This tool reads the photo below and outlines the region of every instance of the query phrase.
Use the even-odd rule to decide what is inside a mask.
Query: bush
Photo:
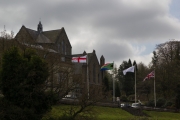
[[[124,95],[120,97],[120,100],[123,102],[127,102],[128,100],[126,96]]]
[[[156,106],[159,107],[163,107],[165,105],[166,101],[167,100],[161,98],[157,100]]]
[[[134,102],[135,95],[129,95],[128,98],[129,101]]]
[[[32,110],[25,108],[20,108],[20,107],[15,105],[3,98],[0,102],[0,120],[40,120],[42,116],[43,115],[39,115],[35,114],[34,113]]]
[[[147,106],[152,107],[154,107],[154,100],[151,100],[147,102]]]
[[[170,101],[169,101],[165,103],[164,107],[169,108],[174,104]]]

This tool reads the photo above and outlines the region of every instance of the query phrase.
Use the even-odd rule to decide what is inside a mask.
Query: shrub
[[[159,107],[163,107],[165,105],[166,101],[167,100],[161,98],[157,100],[156,106]]]
[[[11,120],[11,119],[16,120],[40,120],[43,115],[44,114],[49,110],[51,109],[52,100],[51,96],[44,91],[44,84],[48,77],[48,67],[47,63],[37,55],[34,51],[30,49],[26,49],[23,54],[18,47],[12,47],[12,48],[5,52],[4,52],[2,60],[2,64],[0,70],[0,88],[4,96],[2,101],[1,102],[4,106],[1,112],[1,109],[0,111],[1,117],[0,119]]]
[[[128,100],[126,96],[124,95],[120,97],[120,100],[123,102],[127,102]]]
[[[167,101],[164,106],[164,107],[169,108],[174,104],[170,101]]]
[[[154,100],[151,100],[147,102],[147,106],[152,107],[154,107]]]

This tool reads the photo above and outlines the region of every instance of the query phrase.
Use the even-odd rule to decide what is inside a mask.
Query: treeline
[[[104,81],[109,90],[112,90],[112,83],[111,79],[116,79],[116,93],[117,91],[116,97],[120,97],[122,101],[129,101],[133,102],[135,98],[135,74],[133,73],[128,73],[125,75],[123,75],[123,71],[127,68],[135,65],[136,66],[136,74],[137,100],[139,100],[147,105],[152,106],[154,106],[154,78],[146,79],[148,80],[143,81],[146,76],[153,71],[155,71],[155,80],[157,107],[179,108],[180,104],[180,42],[178,41],[170,41],[163,43],[156,46],[155,51],[152,51],[153,55],[152,60],[147,67],[143,62],[139,63],[134,62],[132,63],[130,59],[127,61],[123,61],[119,68],[115,68],[117,72],[111,74],[115,74],[114,78],[110,74],[106,76],[111,76],[109,80],[109,84],[107,86],[107,80]]]

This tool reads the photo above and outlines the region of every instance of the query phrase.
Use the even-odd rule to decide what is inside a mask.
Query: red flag
[[[144,79],[143,81],[145,81],[147,79],[151,79],[149,78],[155,77],[154,71],[153,71],[147,75]]]
[[[81,63],[86,63],[87,55],[84,56],[77,57],[73,57],[72,59],[72,62]]]

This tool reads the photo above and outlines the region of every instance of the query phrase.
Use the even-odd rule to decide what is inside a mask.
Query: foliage
[[[160,44],[157,45],[155,51],[153,51],[153,54],[152,61],[149,65],[148,67],[147,67],[141,63],[138,64],[137,83],[137,91],[141,99],[143,98],[142,102],[143,101],[145,100],[150,101],[148,100],[153,99],[154,91],[154,86],[153,82],[155,82],[151,79],[144,82],[142,82],[146,75],[153,71],[155,69],[156,90],[156,95],[160,98],[167,99],[165,100],[170,101],[177,106],[178,106],[178,93],[180,93],[176,91],[177,87],[173,85],[176,85],[180,83],[179,79],[180,77],[179,71],[180,73],[180,44],[179,46],[180,42],[178,41],[170,41]],[[176,100],[171,101],[175,96],[176,98]],[[146,96],[146,100],[145,98]]]
[[[8,33],[7,32],[5,28],[4,29],[1,33],[0,31],[0,38],[8,39],[12,39],[14,36],[14,32],[12,30],[10,34]]]
[[[120,89],[119,81],[115,81],[115,97],[120,97],[121,96]]]
[[[129,58],[129,62],[125,61],[123,61],[123,62],[120,66],[118,70],[118,79],[120,83],[121,88],[120,88],[122,92],[124,91],[127,96],[130,95],[134,94],[134,80],[135,82],[134,77],[134,73],[128,73],[125,75],[123,75],[123,70],[124,70],[132,66],[131,60]]]
[[[154,107],[155,103],[154,105],[154,100],[150,100],[147,102],[147,106],[152,107]]]
[[[138,69],[137,75],[136,73],[137,87],[137,95],[141,97],[141,99],[143,95],[143,100],[147,101],[151,98],[149,97],[153,88],[153,84],[152,86],[153,81],[151,80],[147,80],[143,82],[144,79],[147,75],[148,74],[152,71],[150,70],[149,70],[147,66],[141,62],[142,63],[138,63],[137,65]]]
[[[166,102],[164,107],[169,108],[173,105],[173,102],[169,101]]]
[[[109,91],[109,81],[107,73],[106,72],[104,79],[103,78],[103,83],[105,87],[105,92]]]
[[[50,94],[44,92],[44,83],[46,80],[48,76],[48,70],[47,65],[41,58],[36,55],[36,53],[29,49],[26,49],[23,54],[20,51],[17,47],[13,47],[7,51],[3,54],[2,64],[1,73],[0,71],[1,90],[4,96],[3,101],[4,103],[8,102],[5,107],[5,111],[1,116],[8,114],[9,118],[12,117],[16,112],[20,113],[16,117],[22,117],[24,116],[24,119],[41,119],[42,115],[42,114],[46,113],[47,110],[49,110],[51,102],[49,98]],[[19,115],[21,113],[24,115]],[[21,118],[16,118],[19,119]]]
[[[168,42],[167,42],[157,45],[156,50],[157,57],[156,66],[156,79],[158,80],[156,83],[158,87],[158,91],[160,95],[161,94],[163,98],[167,99],[171,99],[174,95],[175,97],[175,91],[176,87],[174,87],[174,85],[179,83],[180,82],[179,80],[180,76],[179,72],[180,68],[180,58],[179,51],[180,53],[179,45],[179,41],[170,41]]]
[[[177,84],[175,92],[176,92],[176,98],[175,105],[176,109],[180,109],[180,84]]]
[[[156,106],[159,107],[164,107],[164,106],[166,102],[166,100],[162,98],[159,98],[157,101]]]
[[[128,101],[127,96],[124,95],[120,97],[120,100],[123,102],[127,102]]]

